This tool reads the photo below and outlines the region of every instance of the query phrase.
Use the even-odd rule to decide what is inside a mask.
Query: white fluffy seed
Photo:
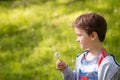
[[[60,57],[60,53],[59,52],[55,52],[55,56],[58,57]]]

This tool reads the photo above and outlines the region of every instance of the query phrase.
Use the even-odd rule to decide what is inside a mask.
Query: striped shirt
[[[81,60],[79,64],[80,64],[79,69],[79,80],[98,80],[98,68],[103,59],[108,55],[105,49],[103,47],[98,54],[91,60],[87,60],[86,57],[89,51],[87,50],[84,52]]]

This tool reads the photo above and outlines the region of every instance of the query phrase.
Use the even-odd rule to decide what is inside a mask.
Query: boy
[[[92,12],[90,13],[82,14],[75,20],[74,25],[75,32],[77,36],[77,40],[76,40],[80,45],[81,49],[85,50],[84,51],[83,53],[77,55],[76,60],[76,64],[75,69],[73,72],[70,68],[65,62],[61,60],[57,60],[56,64],[56,68],[62,72],[63,80],[112,80],[113,77],[119,69],[119,67],[116,63],[112,55],[108,54],[106,50],[102,45],[103,40],[104,41],[107,29],[107,24],[104,18],[100,15],[96,13]]]

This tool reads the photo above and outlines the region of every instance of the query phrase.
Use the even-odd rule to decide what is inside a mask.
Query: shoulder
[[[111,55],[109,55],[105,57],[102,61],[98,69],[98,72],[99,80],[108,80],[112,78],[114,74],[118,71],[119,67],[119,66],[116,62],[115,58]],[[104,77],[102,76],[100,75],[104,75]]]
[[[102,68],[106,69],[113,70],[117,69],[119,66],[119,65],[115,59],[112,55],[109,55],[105,57],[101,63],[99,69],[101,68],[102,70]]]
[[[77,58],[82,56],[87,53],[88,53],[88,50],[86,50],[78,54],[77,54],[76,58],[77,56]]]
[[[105,63],[109,64],[107,63],[111,64],[110,63],[115,65],[119,65],[115,58],[112,54],[110,54],[104,58],[101,64],[107,64]]]
[[[111,80],[111,79],[118,70],[119,69],[119,65],[117,64],[115,59],[113,55],[109,55],[105,57],[101,63],[98,69],[98,75],[100,80]],[[104,77],[102,76],[100,75],[104,75]]]
[[[114,63],[115,62],[119,67],[120,65],[115,58],[115,56],[111,54],[109,54],[113,59]]]
[[[81,65],[81,61],[86,53],[87,53],[87,50],[86,50],[82,52],[78,54],[77,53],[76,60],[76,68],[79,68],[77,67]]]

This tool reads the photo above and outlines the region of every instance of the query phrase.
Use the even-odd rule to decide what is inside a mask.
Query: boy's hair
[[[74,27],[84,29],[82,30],[86,30],[85,31],[89,36],[93,31],[97,32],[99,40],[102,42],[104,41],[107,29],[107,25],[106,21],[103,16],[100,15],[96,13],[92,12],[84,14],[83,14],[78,17],[75,21],[73,25]]]

